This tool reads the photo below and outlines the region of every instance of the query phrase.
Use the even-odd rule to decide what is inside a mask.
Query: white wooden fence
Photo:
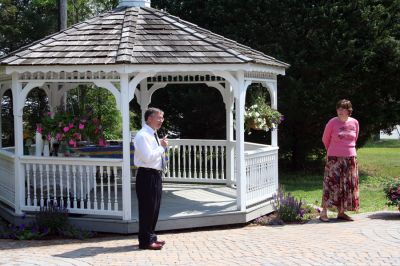
[[[205,140],[183,139],[171,139],[169,142],[169,166],[168,171],[165,177],[165,181],[178,182],[214,183],[226,184],[226,160],[227,140]]]
[[[15,185],[14,162],[14,154],[4,149],[0,149],[0,200],[5,203],[11,207],[15,208]]]
[[[122,159],[108,159],[82,158],[84,157],[74,158],[42,157],[25,156],[20,159],[24,169],[24,189],[26,202],[22,205],[22,210],[31,211],[38,211],[41,206],[45,206],[51,202],[55,202],[60,206],[67,207],[70,213],[91,214],[107,215],[118,216],[122,216],[121,186]]]
[[[39,211],[40,207],[55,202],[60,206],[67,207],[70,213],[103,215],[122,217],[122,184],[121,180],[122,168],[122,159],[73,157],[71,158],[22,156],[20,160],[23,171],[22,177],[24,185],[21,189],[25,199],[20,208],[24,211]],[[230,143],[225,140],[208,140],[178,139],[169,141],[169,168],[164,181],[173,182],[185,182],[235,185],[236,180],[234,171],[229,169],[232,164],[228,158],[233,155],[229,154],[235,146],[235,142]],[[246,185],[246,205],[249,206],[264,201],[273,196],[278,188],[278,148],[259,144],[245,143]],[[15,189],[14,156],[10,151],[0,150],[0,200],[10,206],[15,208]]]
[[[274,147],[256,144],[246,143],[245,154],[246,176],[246,205],[249,206],[265,200],[272,197],[277,192],[278,186],[278,147]]]

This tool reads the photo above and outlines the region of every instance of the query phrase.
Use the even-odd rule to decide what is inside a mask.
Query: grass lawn
[[[387,209],[394,210],[397,208],[391,207],[389,208],[385,205],[386,201],[383,189],[383,184],[392,177],[400,177],[400,141],[396,140],[389,140],[387,141],[380,141],[367,143],[364,147],[358,150],[358,158],[360,177],[360,212],[367,212]],[[314,174],[310,175],[298,173],[290,173],[280,172],[280,184],[284,186],[286,192],[290,192],[296,197],[304,200],[307,202],[320,206],[321,202],[323,173],[323,169],[321,167],[321,174],[316,175]]]

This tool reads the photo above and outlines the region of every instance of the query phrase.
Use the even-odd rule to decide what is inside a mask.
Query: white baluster
[[[77,188],[76,183],[76,167],[74,164],[72,167],[73,184],[73,208],[77,208],[77,191],[76,186]]]
[[[192,176],[191,172],[192,172],[191,164],[192,158],[192,145],[189,145],[188,156],[189,161],[188,164],[189,164],[188,167],[188,178],[191,178]]]
[[[226,146],[222,146],[221,157],[221,179],[225,180],[225,166],[226,150]]]
[[[50,185],[49,176],[50,175],[49,170],[49,166],[50,165],[46,164],[46,179],[47,183],[46,181],[47,185],[47,201],[46,199],[47,206],[50,201],[50,187],[51,189]]]
[[[66,171],[66,180],[67,192],[66,190],[67,196],[66,194],[67,198],[67,208],[70,208],[71,204],[70,193],[70,170],[68,165],[65,165]]]
[[[44,206],[43,189],[43,166],[41,163],[39,166],[40,185],[40,205],[41,207]]]
[[[64,174],[63,167],[62,165],[58,165],[59,172],[60,184],[59,186],[60,190],[60,201],[61,207],[64,207],[64,203],[63,188],[64,190],[63,185],[63,176]]]
[[[214,155],[213,157],[214,153],[214,146],[210,146],[210,179],[213,179],[214,177],[213,159]]]
[[[56,165],[53,164],[52,167],[52,171],[53,175],[52,173],[53,181],[53,202],[56,203],[57,201],[57,197],[56,182]]]
[[[208,146],[204,146],[205,150],[205,157],[204,162],[205,160],[205,165],[204,178],[208,179],[209,175],[208,177]]]
[[[98,167],[94,166],[93,165],[92,172],[93,181],[94,193],[94,210],[97,210],[98,208],[97,194],[97,190],[96,173],[96,168]]]
[[[26,164],[25,166],[26,170],[26,179],[27,185],[26,185],[27,201],[27,205],[30,206],[31,206],[30,189],[30,172],[29,168],[30,164]]]
[[[178,158],[177,156],[178,164],[178,170],[177,177],[180,178],[181,176],[181,168],[180,164],[181,165],[180,163],[181,159],[180,152],[181,146],[178,146],[178,156],[177,154]]]
[[[194,178],[197,178],[197,171],[196,167],[197,163],[197,145],[194,145],[194,169],[193,174]]]
[[[85,167],[86,172],[86,176],[87,190],[87,205],[86,209],[91,209],[91,205],[90,188],[90,167],[88,166]]]
[[[37,206],[37,202],[36,189],[36,164],[32,164],[33,176],[32,175],[33,181],[33,206]]]
[[[118,209],[118,192],[117,194],[118,188],[117,184],[118,174],[117,168],[115,165],[113,169],[114,173],[114,211],[117,211]]]
[[[111,208],[111,185],[110,187],[111,183],[111,178],[110,180],[111,175],[110,166],[107,166],[107,180],[108,182],[107,187],[108,193],[107,210],[109,210],[110,212]]]
[[[80,164],[78,172],[79,170],[80,182],[80,209],[84,209],[84,197],[85,193],[83,185],[83,166],[81,165]]]
[[[176,177],[176,172],[175,167],[176,169],[175,164],[176,166],[175,161],[175,154],[176,146],[173,146],[172,149],[172,165],[171,169],[172,177]]]
[[[215,158],[216,164],[215,177],[216,179],[220,179],[219,170],[219,154],[220,146],[215,146],[216,151],[215,152]]]
[[[99,174],[101,183],[100,184],[101,188],[101,192],[100,207],[101,205],[100,209],[103,210],[104,210],[104,192],[103,175],[103,166],[100,166],[100,172]]]
[[[202,160],[203,147],[201,146],[199,146],[199,160],[200,158],[199,165],[199,178],[201,179],[203,174],[202,169],[203,169]]]
[[[185,145],[182,146],[183,150],[183,167],[182,176],[183,178],[187,178],[186,160],[187,155],[186,157],[187,146]]]

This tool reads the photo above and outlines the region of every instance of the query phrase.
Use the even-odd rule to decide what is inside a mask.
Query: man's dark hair
[[[144,118],[147,123],[148,118],[152,115],[158,113],[164,113],[161,109],[152,107],[149,108],[145,111]]]

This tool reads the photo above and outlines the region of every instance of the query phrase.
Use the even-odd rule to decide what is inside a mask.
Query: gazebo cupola
[[[120,0],[119,3],[119,7],[150,7],[151,5],[151,0]]]

